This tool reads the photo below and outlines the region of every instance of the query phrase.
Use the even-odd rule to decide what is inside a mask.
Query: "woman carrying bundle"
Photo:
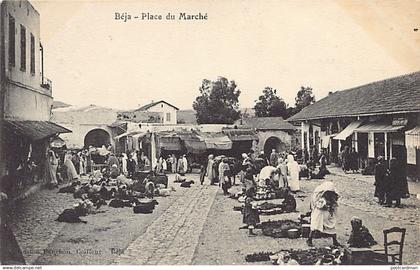
[[[338,198],[338,194],[336,193],[335,186],[333,182],[327,181],[322,184],[315,189],[312,195],[310,207],[311,207],[311,214],[310,212],[311,220],[310,227],[311,231],[307,243],[309,246],[313,246],[312,239],[317,236],[326,237],[331,237],[333,241],[333,246],[340,246],[337,240],[335,226],[336,228],[336,219],[338,203],[337,202]]]

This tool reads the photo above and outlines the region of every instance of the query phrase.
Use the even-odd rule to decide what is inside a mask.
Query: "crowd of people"
[[[353,173],[357,173],[359,169],[359,156],[357,152],[353,146],[350,151],[350,146],[345,146],[341,152],[340,153],[340,157],[342,168],[345,173],[352,171]]]
[[[253,158],[251,154],[243,153],[240,162],[239,177],[245,191],[251,188],[264,187],[268,185],[274,185],[278,187],[287,187],[294,191],[299,190],[299,165],[295,160],[293,154],[279,153],[274,149],[267,159],[262,151],[258,157]],[[235,184],[235,177],[237,173],[234,170],[235,164],[229,161],[229,158],[223,155],[216,158],[211,153],[208,157],[207,166],[203,167],[201,180],[202,184],[207,178],[211,185],[219,184],[222,188],[225,195],[228,195],[228,189]]]

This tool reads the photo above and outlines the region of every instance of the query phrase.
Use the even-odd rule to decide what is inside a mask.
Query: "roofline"
[[[297,128],[293,126],[293,128],[254,128],[257,130],[263,130],[261,131],[268,130],[296,130]]]
[[[420,73],[420,70],[418,70],[413,72],[399,75],[391,77],[389,77],[385,79],[378,80],[371,82],[363,84],[358,85],[353,87],[341,90],[337,90],[337,91],[330,93],[333,95],[337,93],[354,90],[360,88],[374,84],[381,83],[379,82],[384,82],[392,80],[399,78],[413,75],[417,73]],[[330,96],[328,95],[323,98]]]
[[[371,82],[346,89],[335,91],[312,104],[302,109],[301,112],[308,109],[313,105],[331,96],[336,94],[350,91],[362,88],[363,87],[382,82],[385,82],[399,78],[413,75],[417,73],[420,73],[420,71],[416,71],[409,73],[396,76],[384,79]],[[304,120],[321,119],[335,117],[359,116],[360,114],[356,115],[352,115],[332,116],[324,116],[316,118],[304,118],[290,119],[294,117],[292,116],[289,118],[285,120],[289,121],[300,121]],[[364,114],[362,114],[366,116],[369,115],[377,115],[378,113],[382,114],[399,113],[405,113],[409,111],[402,111],[400,112],[388,112],[384,113],[376,112]],[[420,110],[416,110],[412,111],[408,112],[413,112],[420,111]]]
[[[159,100],[161,101],[154,102],[154,104],[148,108],[146,109],[140,110],[140,108],[151,104],[151,103],[144,105],[137,109],[131,111],[144,111],[159,104],[163,102],[163,103],[167,104],[167,105],[172,107],[176,109],[177,110],[178,110],[180,109],[175,106],[163,100]]]
[[[334,115],[324,116],[308,118],[287,119],[287,121],[298,121],[313,120],[317,120],[331,118],[351,117],[364,116],[369,116],[386,115],[395,114],[412,113],[416,113],[420,112],[420,109],[416,110],[408,111],[402,111],[382,112],[366,113],[358,114],[354,114]],[[290,117],[292,118],[294,116]]]

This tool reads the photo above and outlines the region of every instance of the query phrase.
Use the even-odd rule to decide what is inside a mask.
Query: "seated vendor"
[[[280,169],[272,166],[266,166],[260,170],[258,185],[260,187],[266,187],[277,188],[279,187],[278,178],[277,180],[279,174],[280,176]]]
[[[285,197],[282,203],[282,209],[283,211],[288,213],[296,211],[296,205],[297,207],[296,201],[293,195],[291,194],[289,189],[286,189],[285,193]]]
[[[310,179],[324,179],[325,175],[325,170],[323,170],[320,168],[319,167],[319,171],[315,172],[316,171],[310,171]]]

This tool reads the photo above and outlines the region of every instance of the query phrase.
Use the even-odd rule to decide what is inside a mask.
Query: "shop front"
[[[47,155],[48,151],[51,147],[51,142],[54,142],[57,134],[72,132],[69,130],[52,122],[46,121],[19,121],[5,120],[4,136],[2,143],[2,150],[6,158],[4,162],[6,163],[6,175],[2,177],[2,190],[12,197],[18,196],[22,192],[32,185],[46,183]]]
[[[370,173],[373,173],[373,168],[376,162],[376,159],[380,156],[384,157],[384,159],[388,161],[392,158],[396,158],[398,160],[405,166],[406,156],[404,132],[407,122],[403,123],[399,122],[394,122],[383,120],[369,122],[355,129],[355,135],[358,139],[358,144],[359,154],[362,160],[364,161],[363,168],[367,168]]]

